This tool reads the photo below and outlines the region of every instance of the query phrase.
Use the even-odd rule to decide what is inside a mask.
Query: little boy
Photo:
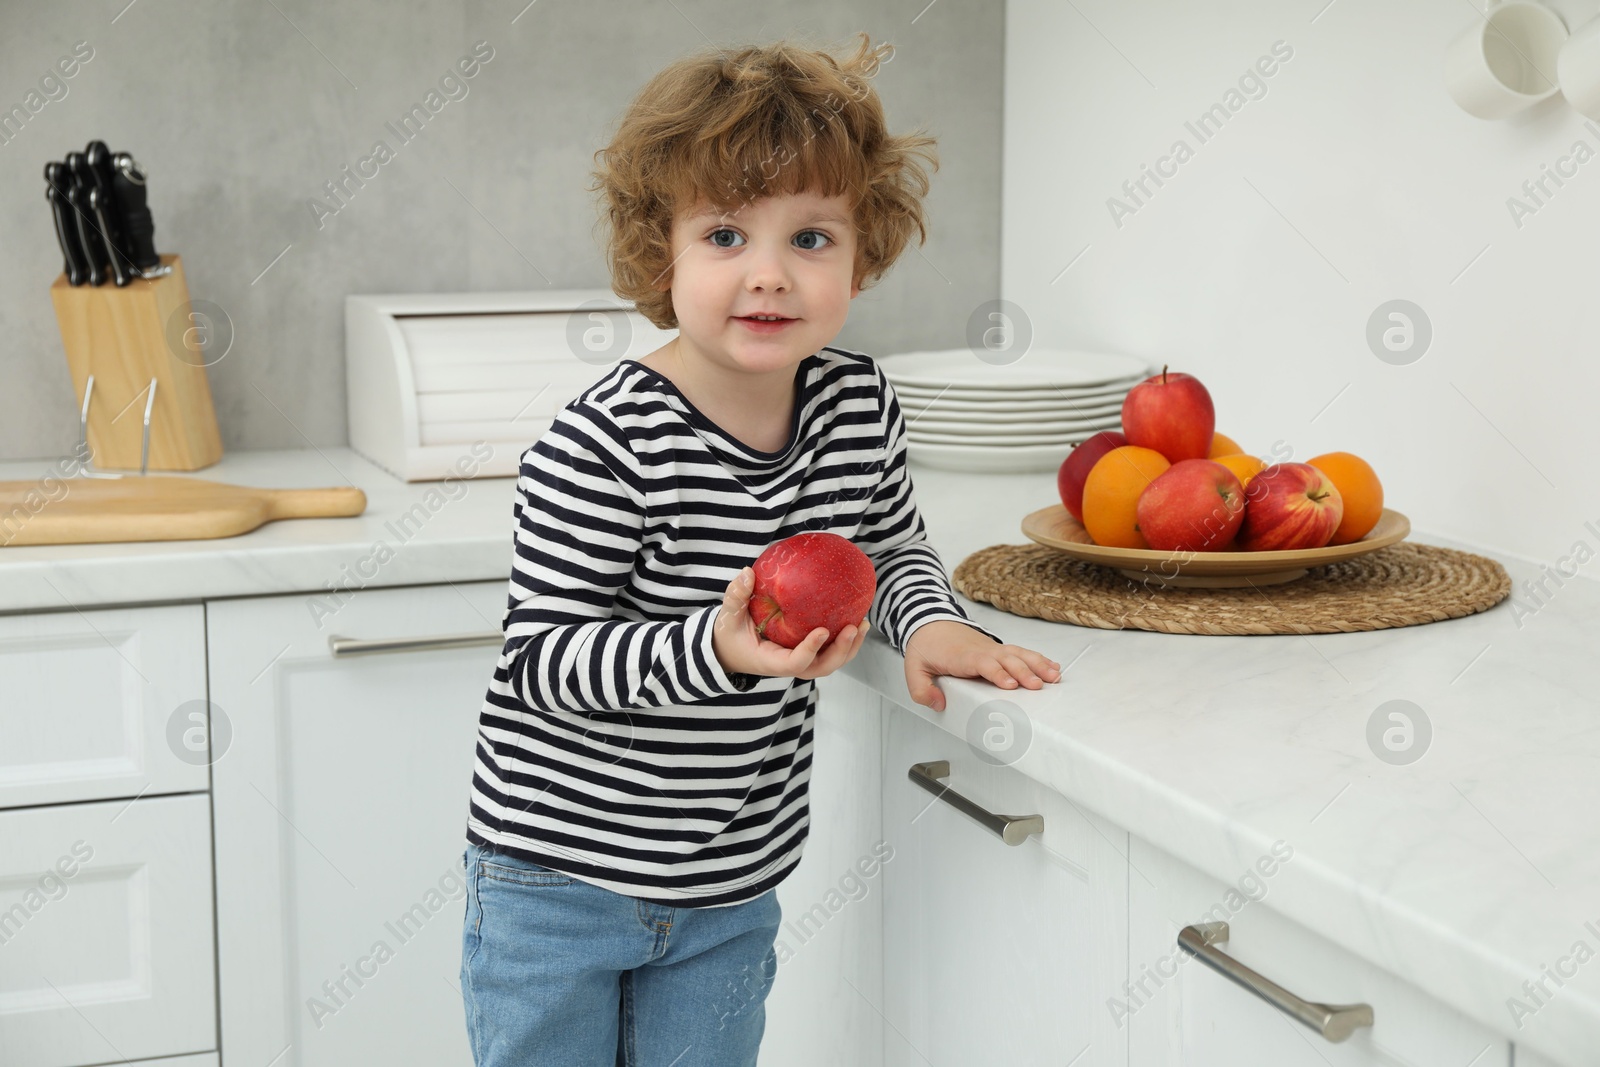
[[[934,141],[889,135],[870,78],[882,54],[862,36],[860,51],[846,62],[784,44],[697,56],[664,69],[636,97],[596,173],[611,227],[609,253],[616,292],[676,339],[639,360],[625,359],[566,407],[521,459],[505,644],[481,710],[465,855],[469,884],[460,978],[477,1067],[547,1064],[563,1067],[747,1067],[756,1063],[780,917],[774,889],[799,863],[807,836],[815,680],[849,663],[874,627],[903,655],[910,697],[937,710],[945,706],[935,676],[982,677],[1005,689],[1059,680],[1059,664],[978,628],[958,605],[911,495],[904,420],[890,384],[867,355],[831,346],[858,291],[879,280],[922,227],[927,178],[911,157]],[[771,543],[813,529],[846,536],[873,560],[879,589],[865,625],[817,631],[792,651],[758,635],[748,612],[754,558]],[[755,973],[762,987],[729,1000],[729,987]]]

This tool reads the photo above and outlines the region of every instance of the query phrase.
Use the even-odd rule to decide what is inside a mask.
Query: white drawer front
[[[1114,992],[1109,1003],[1130,1033],[1130,1067],[1236,1067],[1247,1064],[1271,1064],[1275,1067],[1392,1067],[1403,1064],[1508,1067],[1511,1055],[1509,1042],[1407,982],[1347,952],[1321,934],[1272,910],[1275,880],[1288,865],[1307,862],[1287,840],[1241,864],[1239,876],[1226,885],[1137,837],[1130,839],[1130,985]],[[1327,1004],[1368,1004],[1374,1022],[1335,1044],[1180,950],[1176,941],[1182,927],[1202,922],[1226,922],[1230,938],[1219,950],[1297,996]]]
[[[418,587],[362,589],[320,621],[306,610],[305,595],[236,599],[209,606],[212,692],[235,719],[233,744],[214,769],[222,1039],[228,1067],[351,1067],[368,1064],[472,1067],[459,981],[465,896],[462,863],[480,706],[499,654],[499,616],[507,596],[503,580]],[[335,656],[329,638],[390,639],[490,633],[490,644]]]
[[[1128,879],[1124,833],[1023,774],[1016,766],[1029,749],[1021,704],[998,699],[972,711],[975,720],[961,720],[885,704],[882,839],[892,851],[879,876],[883,897],[884,1063],[888,1067],[1034,1067],[1126,1067],[1126,1038],[1102,1007],[1106,989],[1114,989],[1126,972]],[[1012,844],[956,805],[955,795],[990,813],[1042,817],[1043,829]],[[908,776],[912,766],[942,762],[949,766],[937,794]]]
[[[0,808],[207,789],[204,608],[198,604],[159,607],[0,616]],[[174,715],[182,721],[182,729],[173,730]]]
[[[9,1067],[67,1067],[216,1050],[209,797],[189,795],[0,812],[0,1062]]]

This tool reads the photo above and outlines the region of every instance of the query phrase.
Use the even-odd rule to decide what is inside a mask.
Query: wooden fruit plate
[[[1030,513],[1022,520],[1021,531],[1035,542],[1061,551],[1074,558],[1115,568],[1134,581],[1153,581],[1178,587],[1225,588],[1286,583],[1304,576],[1311,567],[1354,558],[1404,540],[1411,530],[1407,516],[1385,507],[1377,524],[1360,541],[1314,549],[1258,551],[1187,552],[1115,548],[1094,544],[1086,530],[1060,503]]]

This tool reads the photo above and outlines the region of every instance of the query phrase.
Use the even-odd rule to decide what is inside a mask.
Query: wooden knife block
[[[71,286],[63,273],[50,288],[80,414],[89,375],[95,375],[86,432],[94,469],[137,471],[140,466],[147,391],[153,378],[157,389],[150,419],[148,470],[194,471],[216,464],[223,452],[202,352],[192,328],[190,301],[180,257],[163,254],[160,261],[173,267],[171,273],[154,279],[138,278],[120,289],[109,280],[100,286]]]

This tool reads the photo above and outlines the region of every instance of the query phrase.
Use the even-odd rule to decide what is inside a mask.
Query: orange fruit
[[[1145,549],[1150,547],[1137,527],[1137,502],[1146,486],[1172,465],[1158,450],[1128,445],[1112,449],[1097,461],[1085,481],[1082,506],[1084,526],[1095,544],[1114,547]]]
[[[1347,452],[1330,452],[1305,461],[1319,470],[1332,481],[1344,502],[1343,517],[1328,545],[1338,545],[1360,540],[1377,524],[1383,512],[1383,491],[1381,483],[1372,467],[1362,458]]]
[[[1207,458],[1215,459],[1222,456],[1242,453],[1242,449],[1233,439],[1217,431],[1213,436],[1213,440]]]
[[[1260,473],[1268,465],[1258,457],[1239,453],[1211,456],[1213,461],[1221,464],[1233,472],[1239,479],[1241,486],[1247,486],[1251,478]]]

